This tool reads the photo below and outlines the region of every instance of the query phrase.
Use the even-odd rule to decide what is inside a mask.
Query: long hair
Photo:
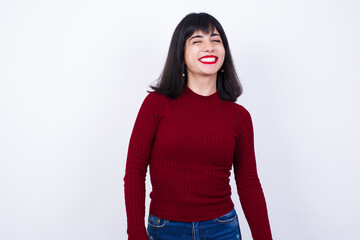
[[[221,99],[236,102],[237,98],[242,94],[243,89],[236,72],[234,66],[227,38],[221,24],[212,16],[206,13],[190,13],[182,19],[180,23],[177,26],[173,34],[164,68],[159,78],[156,86],[149,86],[154,90],[175,100],[181,93],[187,83],[187,71],[184,56],[186,40],[196,31],[201,31],[207,34],[214,31],[214,27],[219,33],[223,43],[225,51],[225,57],[224,62],[221,68],[224,71],[218,71],[216,83],[217,90]]]

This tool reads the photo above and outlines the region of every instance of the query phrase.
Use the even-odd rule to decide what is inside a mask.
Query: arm
[[[258,177],[256,163],[254,145],[253,126],[250,113],[244,108],[243,115],[240,120],[241,124],[239,127],[240,131],[236,142],[236,146],[234,156],[234,174],[238,193],[243,211],[248,223],[254,240],[271,240],[272,238],[265,199],[261,185]]]
[[[158,101],[156,93],[149,93],[144,100],[140,108],[133,128],[129,143],[126,166],[124,180],[124,185],[125,201],[127,217],[127,231],[129,240],[143,240],[148,239],[144,220],[145,216],[145,195],[146,193],[145,184],[147,169],[150,160],[152,147],[156,132],[158,119],[158,115],[160,107]]]

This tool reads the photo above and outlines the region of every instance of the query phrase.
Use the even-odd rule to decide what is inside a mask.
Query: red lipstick
[[[202,57],[198,60],[202,63],[205,64],[215,64],[217,62],[218,58],[217,56],[213,55],[207,55]]]

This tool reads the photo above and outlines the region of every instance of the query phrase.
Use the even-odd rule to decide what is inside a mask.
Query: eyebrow
[[[193,39],[194,38],[203,38],[203,36],[201,35],[194,35],[196,36],[192,36],[189,40],[189,41]],[[209,36],[211,37],[216,36],[221,36],[217,33],[213,33]]]
[[[200,35],[196,35],[192,37],[189,39],[189,41],[193,39],[194,38],[202,38],[204,37]]]

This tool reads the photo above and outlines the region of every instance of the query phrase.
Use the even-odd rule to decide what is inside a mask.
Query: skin
[[[223,64],[225,56],[225,50],[220,36],[217,30],[215,28],[213,33],[206,34],[201,31],[196,31],[186,40],[185,47],[185,52],[184,56],[187,69],[187,73],[188,79],[187,86],[196,93],[200,95],[207,96],[212,94],[216,92],[216,81],[217,73],[221,68]],[[201,62],[200,58],[207,55],[214,55],[218,58],[216,63],[212,64],[206,64]]]

